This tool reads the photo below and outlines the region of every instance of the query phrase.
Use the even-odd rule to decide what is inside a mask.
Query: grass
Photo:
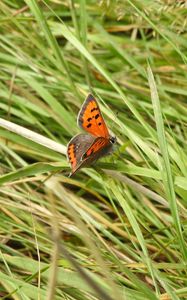
[[[175,300],[187,298],[186,244],[187,154],[186,142],[187,138],[186,63],[186,3],[181,1],[63,1],[5,0],[0,2],[0,99],[0,155],[1,159],[0,194],[0,237],[0,299],[63,299],[142,300],[146,299]],[[75,121],[83,100],[90,91],[96,95],[108,126],[117,137],[117,144],[114,154],[97,162],[93,167],[83,169],[71,178],[67,176],[70,170],[66,160],[65,147],[72,136],[80,132]],[[44,136],[51,140],[51,147],[46,148]],[[3,126],[3,119],[11,122],[9,127]],[[41,135],[34,139],[34,132]]]

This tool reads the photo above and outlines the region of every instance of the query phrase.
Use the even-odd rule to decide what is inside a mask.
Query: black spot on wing
[[[90,111],[91,113],[99,109],[96,107],[94,109],[93,107]]]
[[[89,128],[93,125],[90,123],[85,127]]]
[[[95,117],[95,119],[98,119],[99,118],[99,114],[96,114]]]
[[[100,126],[103,124],[100,122],[97,124]]]

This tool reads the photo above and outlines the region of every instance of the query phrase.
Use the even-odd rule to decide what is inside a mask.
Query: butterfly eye
[[[116,143],[116,137],[114,136],[112,137],[110,137],[110,141],[112,144]]]

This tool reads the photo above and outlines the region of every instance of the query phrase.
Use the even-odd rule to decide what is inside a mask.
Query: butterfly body
[[[68,144],[67,149],[67,156],[69,161],[71,165],[72,171],[70,176],[78,170],[83,167],[90,165],[98,159],[113,152],[113,146],[116,141],[116,138],[110,135],[107,128],[96,100],[91,94],[89,94],[83,104],[78,115],[77,121],[79,126],[83,129],[89,133],[82,133],[77,135],[72,138]]]

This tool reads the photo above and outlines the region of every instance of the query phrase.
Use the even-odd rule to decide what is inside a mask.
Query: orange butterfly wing
[[[95,136],[107,138],[108,140],[109,136],[109,133],[106,125],[101,113],[100,109],[96,100],[93,96],[94,95],[89,94],[83,104],[78,116],[78,125],[83,129],[91,134]]]

